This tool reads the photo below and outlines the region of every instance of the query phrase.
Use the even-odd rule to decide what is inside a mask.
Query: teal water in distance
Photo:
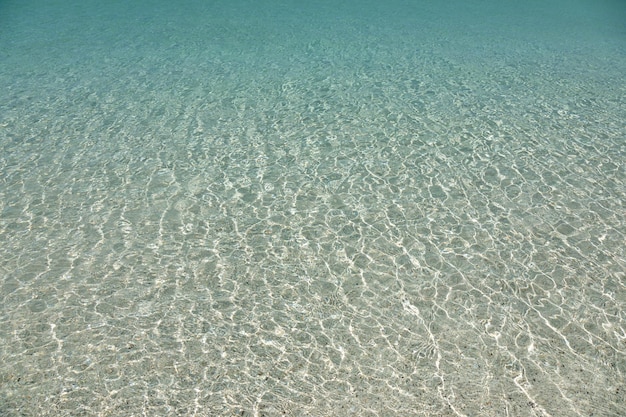
[[[0,416],[21,416],[597,416],[626,416],[626,3],[617,0],[525,1],[408,1],[183,0],[179,1],[0,1]]]

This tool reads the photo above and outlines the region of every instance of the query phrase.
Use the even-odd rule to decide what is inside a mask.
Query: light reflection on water
[[[52,41],[45,55],[48,65],[30,61],[17,45],[45,50],[36,27],[18,41],[0,80],[7,87],[1,107],[0,266],[2,305],[0,356],[0,414],[13,415],[438,415],[616,415],[626,408],[623,394],[624,356],[624,128],[623,61],[616,58],[614,71],[584,54],[584,43],[556,55],[549,42],[526,49],[521,35],[505,51],[485,38],[481,48],[463,49],[469,38],[444,37],[399,22],[396,32],[362,24],[370,18],[354,16],[329,32],[324,16],[306,22],[285,14],[281,23],[300,22],[302,31],[283,37],[248,15],[230,18],[251,24],[237,30],[216,17],[209,26],[163,24],[162,17],[144,18],[142,37],[120,36],[134,26],[87,31],[67,42],[78,51],[92,45],[81,62]],[[228,44],[190,42],[220,33],[238,34]],[[169,48],[149,50],[166,36]],[[408,40],[423,42],[417,50]]]

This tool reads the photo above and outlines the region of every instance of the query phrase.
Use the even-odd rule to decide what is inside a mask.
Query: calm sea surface
[[[537,416],[626,416],[626,3],[617,0],[519,1],[332,0],[28,1],[0,1],[0,416]]]

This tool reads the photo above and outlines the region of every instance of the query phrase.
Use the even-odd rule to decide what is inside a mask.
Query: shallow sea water
[[[0,6],[0,416],[616,416],[626,414],[626,49],[625,6],[619,1],[533,1],[505,6],[496,1],[436,2],[267,1],[98,2],[90,1],[3,2]]]

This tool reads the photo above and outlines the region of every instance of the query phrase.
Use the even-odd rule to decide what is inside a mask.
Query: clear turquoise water
[[[626,414],[626,25],[626,6],[620,1],[439,2],[413,1],[183,1],[86,1],[0,2],[0,416],[277,416],[616,416]]]

